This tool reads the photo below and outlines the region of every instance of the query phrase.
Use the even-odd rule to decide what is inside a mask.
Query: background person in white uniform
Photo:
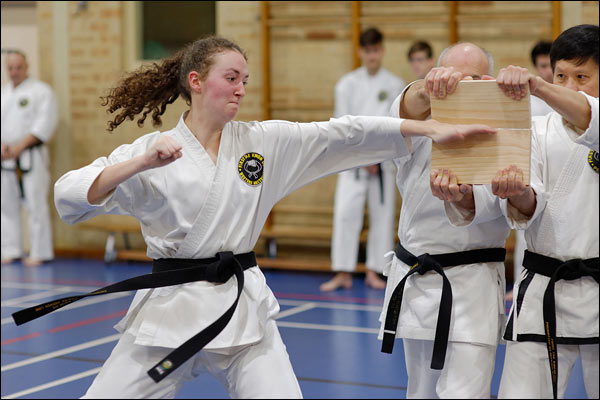
[[[237,45],[225,39],[210,37],[195,41],[170,58],[128,74],[103,100],[109,111],[118,113],[108,125],[111,131],[127,118],[134,119],[139,113],[138,126],[151,114],[154,125],[160,125],[162,112],[180,95],[191,104],[174,129],[143,135],[133,143],[121,145],[107,157],[100,157],[89,165],[66,173],[55,183],[55,204],[62,219],[72,224],[105,213],[132,215],[140,221],[149,256],[154,259],[153,273],[136,279],[157,279],[155,273],[164,273],[156,286],[140,285],[126,316],[116,327],[123,335],[85,395],[89,398],[173,398],[184,382],[206,370],[218,378],[233,398],[295,398],[303,396],[275,322],[279,306],[251,252],[274,204],[294,190],[324,176],[407,153],[412,135],[427,135],[435,141],[461,140],[468,134],[496,132],[485,125],[456,126],[430,121],[411,121],[385,117],[347,116],[325,122],[295,123],[285,121],[245,122],[232,121],[239,109],[249,77],[245,54]],[[198,261],[216,257],[218,269],[210,275],[219,279],[197,278],[163,287],[164,281],[191,270],[194,275],[211,272]],[[12,315],[28,313],[45,307],[35,306]],[[223,319],[228,322],[217,331],[212,327]],[[209,339],[197,344],[198,336]],[[103,289],[91,293],[104,293]]]
[[[21,237],[21,207],[22,201],[27,209],[30,252],[22,263],[27,266],[35,266],[54,258],[48,199],[48,194],[50,182],[48,150],[44,144],[50,139],[57,125],[58,115],[56,98],[51,88],[45,83],[28,76],[28,69],[26,57],[20,50],[7,51],[6,63],[10,81],[3,87],[1,93],[1,158],[2,162],[1,179],[1,243],[2,263],[8,263],[23,256]]]
[[[397,248],[391,262],[384,271],[388,278],[381,322],[382,351],[388,352],[396,337],[403,339],[406,366],[408,375],[407,398],[489,398],[495,362],[496,349],[504,323],[504,299],[505,293],[504,244],[510,230],[489,187],[479,186],[472,189],[468,205],[471,221],[461,226],[455,226],[448,220],[451,204],[441,201],[433,195],[430,186],[431,140],[415,139],[412,143],[411,155],[394,159],[398,167],[397,183],[403,202],[399,223],[398,238],[404,249]],[[445,49],[440,56],[437,68],[433,68],[425,78],[410,84],[392,106],[391,113],[396,116],[423,119],[430,117],[430,95],[443,98],[462,79],[492,79],[493,61],[489,53],[472,43],[461,43]],[[452,302],[439,299],[444,293],[443,280],[438,272],[422,270],[429,258],[441,254],[458,261],[447,265],[443,269],[452,289]],[[405,276],[402,302],[393,301]],[[420,260],[410,261],[404,256],[407,251]],[[448,329],[441,329],[438,324],[445,320]],[[399,310],[399,319],[393,318],[394,310]],[[444,358],[437,349],[447,349]],[[447,333],[447,348],[442,340]],[[407,276],[416,271],[420,273]]]
[[[359,249],[359,239],[363,224],[365,203],[367,200],[369,211],[369,230],[366,248],[366,271],[365,283],[373,288],[384,289],[386,284],[378,275],[382,270],[385,262],[384,254],[393,249],[396,193],[394,163],[390,160],[382,163],[342,172],[338,176],[334,204],[334,216],[331,249],[332,270],[337,272],[333,278],[320,286],[321,291],[331,291],[341,287],[349,289],[352,285],[352,273],[356,268]],[[387,116],[391,103],[400,93],[405,86],[404,81],[381,66],[384,54],[383,36],[379,30],[371,28],[364,31],[360,36],[358,53],[362,63],[361,67],[343,76],[335,86],[335,117],[346,115]]]
[[[427,74],[435,65],[435,59],[433,56],[433,52],[430,44],[424,41],[416,41],[409,49],[407,55],[412,71],[417,77],[417,79],[424,79]]]

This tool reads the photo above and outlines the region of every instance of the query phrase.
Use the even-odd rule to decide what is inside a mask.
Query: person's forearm
[[[548,83],[538,78],[539,83],[534,95],[540,98],[556,111],[563,116],[565,120],[580,129],[585,130],[588,128],[591,118],[591,108],[585,96],[573,90],[561,86]]]
[[[405,92],[400,102],[399,111],[400,118],[419,120],[425,120],[430,114],[430,102],[429,97],[426,92],[424,80],[419,80],[411,85]]]
[[[519,196],[508,197],[508,202],[522,214],[530,218],[534,213],[536,206],[536,196],[534,191],[530,186]]]
[[[90,204],[94,204],[113,190],[121,183],[138,173],[146,169],[143,160],[143,156],[137,156],[129,160],[106,167],[98,176],[90,187],[87,198]]]

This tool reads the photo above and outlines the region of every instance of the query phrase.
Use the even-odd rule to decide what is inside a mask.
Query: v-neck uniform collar
[[[191,131],[184,121],[188,111],[182,113],[182,114],[178,123],[176,129],[185,142],[186,147],[191,148],[192,152],[188,155],[203,169],[209,171],[214,175],[215,171],[219,164],[219,161],[222,157],[223,149],[226,149],[229,136],[229,123],[225,124],[222,130],[216,162],[214,164],[206,150]]]

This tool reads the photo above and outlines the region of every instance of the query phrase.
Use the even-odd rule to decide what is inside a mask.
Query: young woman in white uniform
[[[391,157],[407,154],[411,142],[404,137],[425,134],[437,141],[458,140],[468,134],[495,131],[485,126],[454,126],[440,123],[402,120],[386,117],[345,117],[324,122],[294,123],[285,121],[243,122],[232,121],[244,96],[248,73],[245,55],[236,44],[222,38],[208,38],[196,41],[171,58],[127,76],[104,100],[111,112],[121,110],[110,124],[111,129],[143,112],[139,125],[150,112],[157,125],[164,108],[180,95],[191,104],[175,128],[165,132],[149,133],[80,169],[65,174],[55,185],[55,203],[60,216],[70,224],[106,213],[133,215],[140,221],[148,256],[155,260],[152,274],[138,277],[95,291],[91,295],[120,290],[151,288],[138,291],[126,316],[116,327],[123,335],[86,394],[86,398],[173,398],[184,381],[205,369],[218,378],[233,398],[299,398],[301,392],[275,322],[279,307],[259,268],[252,252],[270,210],[277,201],[298,188],[324,176],[349,168],[375,163]],[[72,302],[73,297],[61,302],[55,301],[13,314],[18,324],[37,317],[37,309],[52,311],[57,303],[61,306]]]

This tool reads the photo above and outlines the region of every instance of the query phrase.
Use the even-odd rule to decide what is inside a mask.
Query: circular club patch
[[[251,152],[243,155],[240,159],[238,163],[238,172],[241,179],[247,184],[252,186],[256,186],[261,184],[263,180],[264,160],[263,156],[257,153]]]
[[[378,93],[378,99],[381,103],[381,101],[385,101],[388,97],[388,95],[387,91],[383,90]]]
[[[28,104],[28,100],[27,98],[23,98],[19,100],[19,105],[20,107],[24,107]]]
[[[588,162],[591,167],[596,173],[600,173],[600,162],[599,153],[591,149],[588,155]]]

